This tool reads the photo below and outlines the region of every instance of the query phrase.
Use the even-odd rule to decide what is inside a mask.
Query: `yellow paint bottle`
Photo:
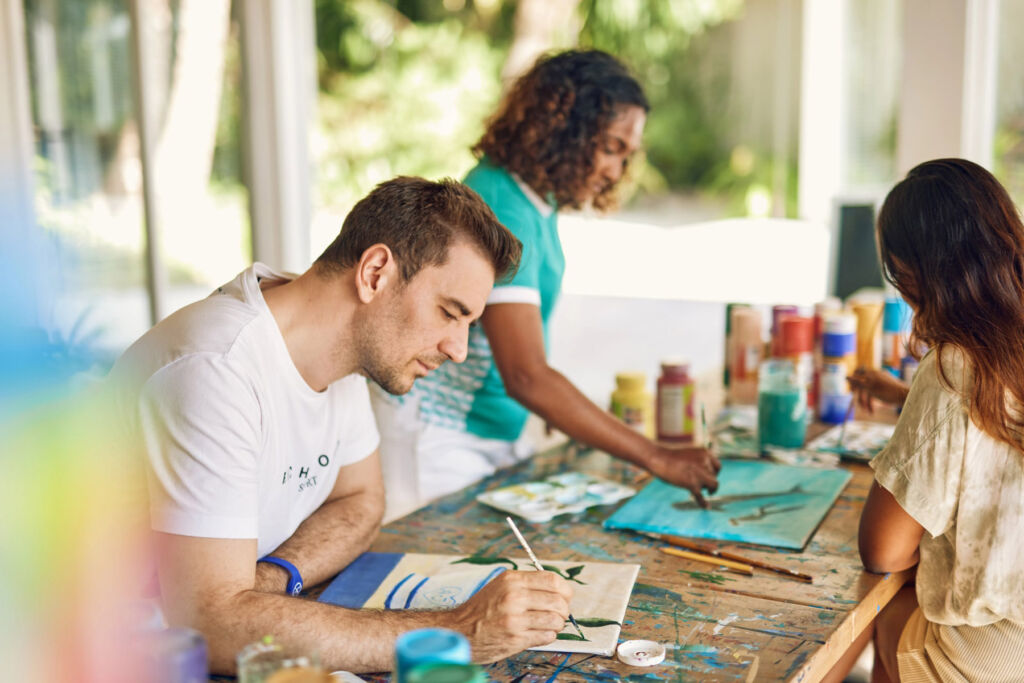
[[[611,396],[611,412],[628,426],[642,433],[650,438],[654,436],[653,402],[651,393],[646,389],[646,375],[642,372],[620,372],[615,375],[616,387]]]

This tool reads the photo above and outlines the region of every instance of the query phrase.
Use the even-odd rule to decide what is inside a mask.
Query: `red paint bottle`
[[[656,418],[656,432],[658,441],[678,443],[693,443],[695,427],[694,412],[694,382],[689,373],[689,362],[676,359],[668,359],[661,363],[661,374],[657,381]]]

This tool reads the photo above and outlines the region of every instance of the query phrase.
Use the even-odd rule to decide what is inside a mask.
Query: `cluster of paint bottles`
[[[837,424],[846,420],[851,413],[852,395],[847,378],[859,367],[884,368],[907,381],[916,366],[907,349],[910,326],[910,309],[902,299],[891,297],[884,300],[854,300],[845,309],[839,299],[831,298],[815,305],[812,317],[801,316],[796,306],[780,305],[772,307],[769,343],[764,342],[762,313],[758,309],[742,304],[728,304],[726,311],[725,381],[728,401],[735,404],[758,404],[759,433],[762,445],[796,448],[802,446],[807,422],[813,410],[822,422]]]
[[[661,362],[661,372],[656,384],[656,392],[654,396],[647,390],[645,373],[639,372],[623,372],[616,375],[616,387],[611,396],[610,411],[629,426],[651,438],[670,443],[693,443],[695,433],[695,409],[694,405],[695,383],[691,376],[689,363],[683,359],[671,358]]]

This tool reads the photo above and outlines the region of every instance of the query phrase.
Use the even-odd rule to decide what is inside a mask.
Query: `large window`
[[[1024,206],[1024,42],[1021,38],[1021,28],[1024,24],[1024,2],[1005,1],[1000,3],[997,88],[995,111],[996,115],[993,157],[993,171],[1006,186],[1019,206]]]
[[[250,260],[248,218],[239,162],[240,70],[237,27],[231,19],[230,0],[165,0],[141,3],[137,26],[126,0],[24,0],[36,155],[37,216],[58,262],[57,300],[43,318],[64,334],[116,354],[153,323],[145,253],[147,234],[155,241],[162,299],[157,318],[204,294],[236,273]],[[150,91],[152,154],[144,168],[138,119],[137,64],[133,31],[140,31],[144,50],[143,82]],[[147,198],[144,193],[143,172],[151,174],[153,193]],[[143,220],[148,199],[154,220],[150,226]]]

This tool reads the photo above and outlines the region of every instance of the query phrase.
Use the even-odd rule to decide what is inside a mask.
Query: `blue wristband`
[[[271,563],[284,569],[289,573],[289,578],[286,591],[289,595],[296,596],[301,592],[303,585],[301,576],[297,568],[291,563],[278,557],[270,556],[266,556],[256,561]]]

